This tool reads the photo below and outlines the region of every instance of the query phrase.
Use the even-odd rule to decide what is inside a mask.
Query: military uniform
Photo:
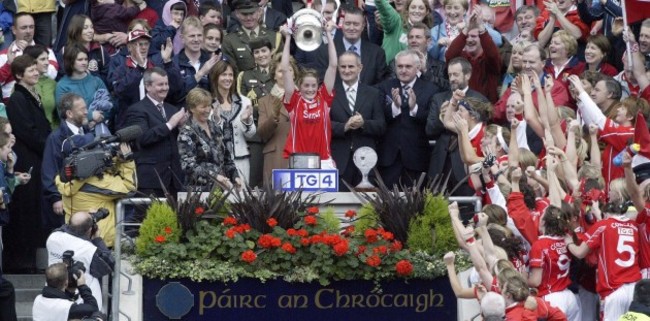
[[[270,94],[275,82],[269,73],[264,73],[261,69],[257,67],[251,70],[240,72],[237,79],[238,93],[251,99],[254,110],[254,119],[256,126],[258,123],[259,112],[258,109],[258,100]],[[263,162],[264,158],[263,151],[263,142],[259,135],[255,134],[253,137],[246,139],[248,143],[250,154],[250,178],[248,182],[250,186],[262,186],[263,178]]]
[[[222,48],[223,52],[229,57],[234,59],[238,72],[250,70],[256,67],[252,51],[250,48],[249,44],[251,40],[248,33],[241,26],[237,28],[235,32],[227,34],[223,39]],[[278,48],[282,48],[282,35],[273,31],[268,30],[259,25],[255,31],[257,37],[265,37],[270,41],[273,47],[272,54],[275,54],[278,50]]]

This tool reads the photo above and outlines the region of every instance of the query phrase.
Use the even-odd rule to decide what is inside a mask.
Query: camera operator
[[[98,304],[92,293],[90,288],[86,285],[86,279],[84,275],[81,271],[75,275],[78,291],[84,303],[76,303],[74,297],[67,291],[69,287],[69,282],[68,267],[63,263],[56,263],[49,266],[45,271],[46,277],[46,285],[43,289],[41,294],[36,297],[32,309],[33,321],[65,321],[75,318],[82,318],[90,316],[99,311]]]
[[[101,175],[95,175],[82,179],[78,178],[63,182],[59,175],[55,179],[57,188],[61,195],[67,220],[70,214],[82,211],[92,212],[100,208],[107,208],[110,215],[105,219],[98,222],[100,232],[108,247],[112,247],[115,239],[115,227],[116,223],[115,208],[116,201],[120,200],[137,189],[136,182],[135,163],[132,159],[132,152],[128,143],[121,143],[116,156],[111,159],[114,166],[102,171]],[[65,157],[74,149],[70,146],[83,146],[90,142],[86,136],[73,136],[67,140],[63,147]]]
[[[72,215],[68,224],[50,234],[47,240],[46,245],[48,253],[48,263],[53,264],[61,261],[64,257],[65,251],[74,251],[73,260],[83,263],[86,268],[85,278],[99,306],[102,307],[102,294],[100,286],[100,278],[111,273],[113,269],[115,261],[111,252],[99,235],[99,230],[91,214],[87,212],[77,212]]]

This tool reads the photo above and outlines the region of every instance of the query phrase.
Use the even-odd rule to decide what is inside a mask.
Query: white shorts
[[[633,295],[634,291],[635,283],[628,283],[623,285],[603,299],[601,299],[601,313],[603,316],[603,321],[617,321],[620,317],[622,315],[627,312],[631,303],[633,299]]]
[[[643,268],[645,269],[641,269],[642,280],[643,279],[650,279],[650,268]]]
[[[582,321],[581,316],[581,310],[579,302],[576,298],[575,294],[566,288],[565,290],[559,292],[555,292],[548,294],[543,297],[544,300],[550,303],[550,305],[559,309],[563,311],[569,321]]]

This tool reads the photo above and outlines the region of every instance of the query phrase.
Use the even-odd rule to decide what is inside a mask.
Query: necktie
[[[262,69],[261,72],[263,75],[267,75],[267,70],[266,69]]]
[[[84,135],[84,131],[83,127],[80,127],[78,133],[80,135]]]
[[[347,91],[347,96],[349,107],[352,112],[354,112],[354,110],[356,99],[356,91],[353,87],[349,87]]]
[[[256,32],[254,30],[250,32],[250,37],[248,38],[253,39],[257,37],[257,36]]]
[[[358,54],[357,49],[355,45],[351,45],[348,49],[348,51],[350,51]]]
[[[160,113],[161,113],[162,117],[166,120],[166,116],[163,104],[161,102],[160,104],[156,105],[157,108]]]
[[[407,85],[404,85],[402,89],[402,107],[404,107],[408,108],[409,106],[408,104],[409,96],[408,92],[411,87]]]

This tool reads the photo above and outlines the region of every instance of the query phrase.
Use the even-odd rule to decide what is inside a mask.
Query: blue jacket
[[[14,177],[13,173],[10,174],[6,172],[4,163],[0,161],[0,190],[2,194],[3,202],[4,200],[5,209],[0,209],[0,226],[6,225],[9,221],[10,216],[9,215],[8,206],[11,200],[11,196],[8,185],[7,180]]]
[[[10,30],[13,25],[13,13],[5,8],[3,4],[1,2],[0,4],[0,27],[3,31],[6,30]]]
[[[189,58],[185,54],[184,49],[179,52],[179,54],[173,57],[173,63],[179,70],[183,83],[183,89],[181,93],[182,99],[184,101],[187,94],[193,88],[199,87],[209,91],[210,89],[210,83],[208,75],[203,76],[198,82],[195,80],[196,70],[193,65],[189,62]],[[201,55],[199,60],[201,68],[211,57],[211,54],[205,51],[201,50]]]

